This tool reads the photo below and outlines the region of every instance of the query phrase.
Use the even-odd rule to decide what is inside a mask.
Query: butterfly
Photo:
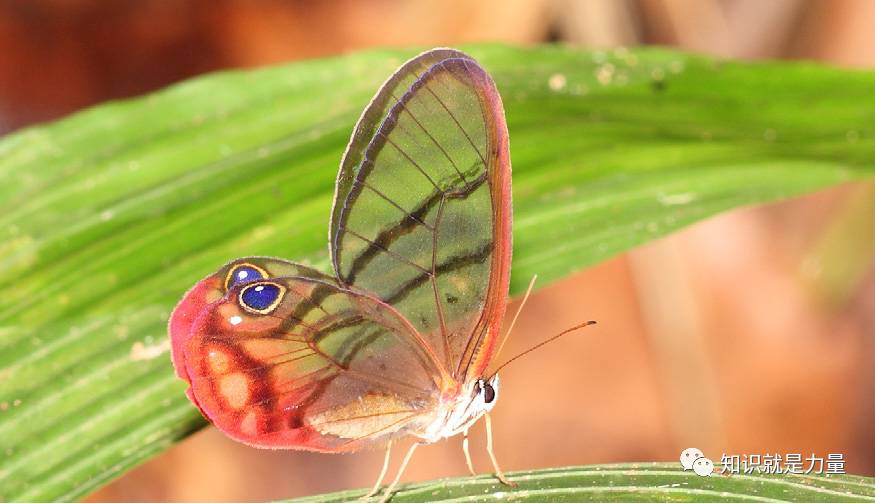
[[[334,453],[388,444],[384,468],[371,494],[377,491],[386,473],[392,441],[405,436],[416,437],[386,495],[390,494],[417,445],[463,434],[468,468],[467,429],[486,415],[489,451],[498,477],[506,482],[492,452],[489,413],[498,398],[499,378],[486,370],[494,356],[508,292],[512,246],[511,169],[507,127],[501,98],[491,77],[473,58],[454,49],[435,49],[420,54],[402,65],[381,87],[358,120],[341,162],[328,232],[332,274],[278,258],[252,257],[236,259],[194,285],[180,301],[168,322],[175,373],[189,384],[186,394],[208,420],[233,439],[260,448],[297,449]]]

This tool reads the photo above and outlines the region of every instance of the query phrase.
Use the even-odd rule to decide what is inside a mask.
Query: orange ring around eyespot
[[[270,277],[266,270],[253,264],[246,262],[241,262],[233,266],[226,275],[224,282],[224,289],[226,293],[229,288],[230,281],[233,275],[239,268],[244,267],[248,267],[252,268],[261,273],[263,279],[269,279]]]
[[[286,287],[278,283],[270,281],[258,281],[247,285],[240,290],[237,300],[240,307],[250,313],[265,315],[269,314],[275,310],[282,301],[287,290]],[[264,285],[270,285],[278,288],[279,292],[275,300],[267,307],[261,310],[250,308],[243,300],[244,293],[250,289]]]

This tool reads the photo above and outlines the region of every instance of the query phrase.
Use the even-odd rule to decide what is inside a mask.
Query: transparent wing
[[[332,259],[339,283],[368,291],[404,315],[432,349],[449,374],[459,380],[481,373],[490,360],[506,302],[511,248],[510,166],[506,125],[500,99],[492,79],[473,59],[457,51],[443,49],[424,53],[403,66],[378,93],[357,126],[339,173],[330,234]]]
[[[239,284],[229,289],[224,298],[205,307],[194,323],[184,349],[184,361],[192,395],[205,415],[220,429],[233,438],[257,447],[306,449],[332,452],[352,450],[368,443],[405,433],[410,426],[433,410],[438,394],[435,365],[406,321],[390,307],[376,299],[342,288],[332,282],[306,277],[287,277]]]

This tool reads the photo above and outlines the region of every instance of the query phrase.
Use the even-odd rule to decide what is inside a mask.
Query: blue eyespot
[[[263,314],[267,314],[279,304],[284,289],[279,285],[272,283],[258,283],[245,287],[240,294],[240,302],[245,309]]]
[[[226,290],[232,288],[237,285],[265,279],[265,274],[259,269],[251,265],[243,263],[245,264],[238,264],[229,272],[226,283]]]

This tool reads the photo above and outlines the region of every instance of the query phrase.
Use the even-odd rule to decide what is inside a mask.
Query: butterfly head
[[[472,409],[479,412],[478,417],[484,413],[491,411],[497,401],[499,388],[499,379],[497,374],[487,378],[481,378],[477,380],[474,389],[475,394],[472,403]]]
[[[499,379],[496,374],[489,377],[482,377],[468,383],[464,388],[471,391],[461,393],[449,407],[449,413],[437,419],[429,425],[420,436],[428,442],[433,442],[453,436],[467,429],[485,414],[491,411],[497,401],[499,388]]]

